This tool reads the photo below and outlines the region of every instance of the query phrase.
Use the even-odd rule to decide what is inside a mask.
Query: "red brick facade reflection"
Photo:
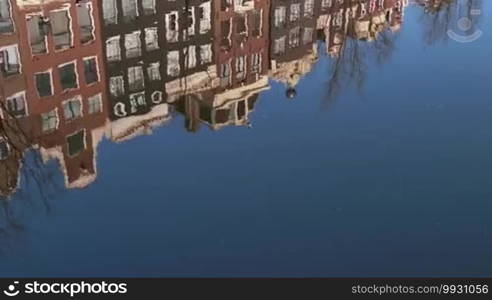
[[[100,26],[98,6],[94,1],[44,1],[40,4],[25,5],[19,4],[19,21],[17,27],[20,33],[20,45],[23,70],[26,75],[27,86],[26,93],[30,113],[37,117],[33,122],[33,131],[37,141],[42,148],[47,150],[45,158],[57,157],[66,170],[66,184],[70,186],[85,185],[76,182],[86,176],[92,176],[96,173],[94,148],[97,141],[94,141],[93,131],[97,128],[104,126],[107,117],[105,104],[101,102],[101,112],[95,113],[90,113],[88,99],[95,96],[100,95],[102,101],[106,100],[104,81],[106,75],[100,55],[102,51],[102,42],[100,36]],[[69,25],[71,45],[64,49],[59,50],[55,49],[55,41],[53,12],[65,11],[70,20]],[[32,39],[32,29],[28,28],[28,21],[34,18],[45,21],[47,25],[42,25],[38,22],[32,22],[38,26],[52,26],[45,36],[46,53],[39,54],[33,53]],[[83,43],[81,36],[81,28],[77,11],[79,5],[85,5],[89,8],[93,30],[93,39]],[[59,68],[64,64],[75,62],[75,72],[77,79],[77,87],[63,90]],[[35,74],[47,71],[51,73],[52,95],[41,97],[39,94]],[[80,131],[85,131],[84,144],[84,149],[76,155],[69,155],[67,137]],[[78,98],[82,101],[82,108],[81,115],[71,120],[66,119],[64,113],[64,104],[66,100]],[[84,60],[88,58],[95,58],[97,62],[98,81],[88,84],[84,69]],[[58,125],[52,130],[43,129],[42,115],[56,110]]]

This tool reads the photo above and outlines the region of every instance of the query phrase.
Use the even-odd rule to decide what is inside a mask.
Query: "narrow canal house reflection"
[[[153,127],[161,125],[170,119],[170,110],[167,102],[178,94],[190,92],[196,84],[208,85],[208,76],[213,59],[212,52],[212,26],[211,1],[188,1],[184,3],[177,1],[118,1],[108,0],[100,2],[102,12],[105,61],[108,72],[109,115],[111,122],[108,129],[108,137],[114,141],[122,141],[142,133],[150,133]]]
[[[269,53],[270,1],[245,1],[241,2],[224,0],[225,1],[213,1],[213,29],[214,37],[213,41],[214,61],[209,76],[209,85],[205,87],[201,85],[196,85],[193,95],[188,94],[172,100],[176,105],[176,110],[184,114],[187,130],[195,132],[199,130],[200,124],[204,124],[215,130],[228,126],[250,126],[249,115],[254,109],[259,93],[269,88],[268,81]]]
[[[11,2],[18,39],[18,49],[25,86],[19,99],[23,99],[25,104],[25,113],[28,117],[29,128],[23,130],[30,135],[31,144],[38,148],[44,161],[56,158],[59,162],[65,178],[65,184],[68,188],[85,187],[96,178],[96,148],[103,135],[104,126],[106,119],[104,99],[106,99],[104,82],[99,79],[106,77],[99,55],[102,50],[98,9],[93,0],[79,1],[56,1],[17,1]]]
[[[275,80],[282,82],[286,88],[286,97],[289,99],[295,98],[297,94],[295,87],[301,78],[311,70],[318,57],[316,41],[317,33],[317,21],[322,7],[329,1],[301,0],[272,0],[271,12],[270,13],[271,19],[270,34],[271,38],[270,49],[271,64],[270,69],[270,76]]]

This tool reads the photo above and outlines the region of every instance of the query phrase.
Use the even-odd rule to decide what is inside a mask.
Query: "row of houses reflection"
[[[97,174],[96,157],[98,144],[105,138],[115,142],[129,140],[169,121],[176,111],[184,116],[186,130],[194,132],[206,125],[215,131],[227,126],[249,126],[249,119],[261,92],[269,88],[269,78],[284,83],[288,98],[296,97],[295,87],[302,76],[309,72],[318,58],[318,41],[325,42],[328,54],[333,57],[338,56],[347,38],[372,41],[384,30],[397,31],[401,25],[406,0],[118,0],[0,0],[0,109],[2,125],[0,137],[0,194],[9,195],[18,187],[23,155],[27,149],[37,148],[44,163],[54,159],[59,160],[67,188],[82,188],[94,181]]]

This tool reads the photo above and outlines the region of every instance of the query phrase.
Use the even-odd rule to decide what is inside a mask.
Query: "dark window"
[[[177,102],[176,101],[174,107],[177,112],[184,114],[186,114],[186,100],[184,98],[180,98]]]
[[[85,148],[85,130],[82,130],[78,132],[77,133],[67,137],[68,150],[69,156],[75,156],[81,153]]]
[[[241,119],[246,113],[246,105],[245,101],[240,101],[238,104],[237,110],[238,118]]]
[[[173,15],[170,15],[169,28],[169,30],[174,31],[178,30],[177,29],[177,16],[175,14],[171,14]]]
[[[35,78],[37,90],[40,97],[42,97],[51,96],[53,93],[51,83],[51,75],[48,71],[44,73],[39,73],[35,75]]]
[[[261,36],[261,32],[262,16],[262,11],[254,11],[253,16],[253,24],[252,29],[253,27],[253,35],[254,37],[258,37]]]
[[[226,20],[221,22],[221,38],[220,45],[223,50],[228,51],[229,51],[231,47],[230,32],[231,25],[230,20]]]
[[[256,102],[258,95],[254,95],[256,96],[251,96],[253,97],[248,98],[248,108],[251,112],[254,108],[254,106]]]
[[[98,74],[97,66],[97,62],[96,58],[92,58],[84,61],[84,70],[86,83],[89,84],[99,81]]]
[[[7,158],[10,152],[10,150],[7,142],[2,138],[0,138],[0,160],[3,160]]]
[[[199,20],[204,19],[204,14],[205,16],[204,12],[204,8],[203,7],[199,7],[198,10],[198,18]]]
[[[62,88],[64,90],[72,89],[77,88],[77,77],[74,63],[70,63],[63,66],[59,67],[59,72]]]
[[[229,110],[227,109],[219,109],[221,110],[216,110],[215,117],[215,119],[216,123],[221,124],[225,123],[229,121]]]
[[[201,106],[200,109],[200,119],[209,123],[213,123],[211,121],[211,112],[210,108],[203,106]]]
[[[247,33],[246,20],[245,16],[239,15],[236,19],[236,33],[239,34],[245,34]]]
[[[25,98],[25,94],[20,94],[11,98],[7,99],[7,109],[10,115],[14,117],[19,117],[26,116],[27,114]]]

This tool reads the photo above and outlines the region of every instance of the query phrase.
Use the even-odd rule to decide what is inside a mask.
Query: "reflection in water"
[[[367,59],[374,59],[383,64],[393,52],[395,33],[399,31],[408,2],[404,0],[294,0],[234,1],[230,0],[146,1],[85,0],[79,1],[28,1],[0,0],[0,97],[1,101],[0,168],[0,194],[7,198],[16,192],[22,181],[33,180],[41,187],[50,183],[51,174],[43,165],[54,159],[59,162],[67,188],[85,188],[97,177],[97,147],[105,137],[114,142],[124,142],[139,135],[151,133],[153,129],[167,123],[176,112],[185,116],[185,129],[195,133],[204,125],[215,131],[227,126],[250,126],[249,120],[261,92],[269,88],[269,78],[284,84],[286,99],[296,98],[296,85],[305,74],[309,73],[324,48],[332,63],[328,83],[328,100],[335,99],[341,88],[352,82],[362,86],[367,76]],[[430,42],[444,37],[457,8],[452,0],[418,0],[427,18],[426,39]],[[28,149],[35,149],[32,160],[26,153]]]
[[[399,31],[402,23],[404,10],[406,5],[406,1],[371,1],[364,3],[349,1],[342,1],[332,9],[332,13],[322,16],[319,20],[321,27],[325,36],[327,51],[332,59],[328,84],[327,95],[328,105],[336,98],[343,87],[353,83],[360,89],[364,84],[367,74],[367,59],[374,59],[381,64],[389,58],[394,48],[394,33]]]

